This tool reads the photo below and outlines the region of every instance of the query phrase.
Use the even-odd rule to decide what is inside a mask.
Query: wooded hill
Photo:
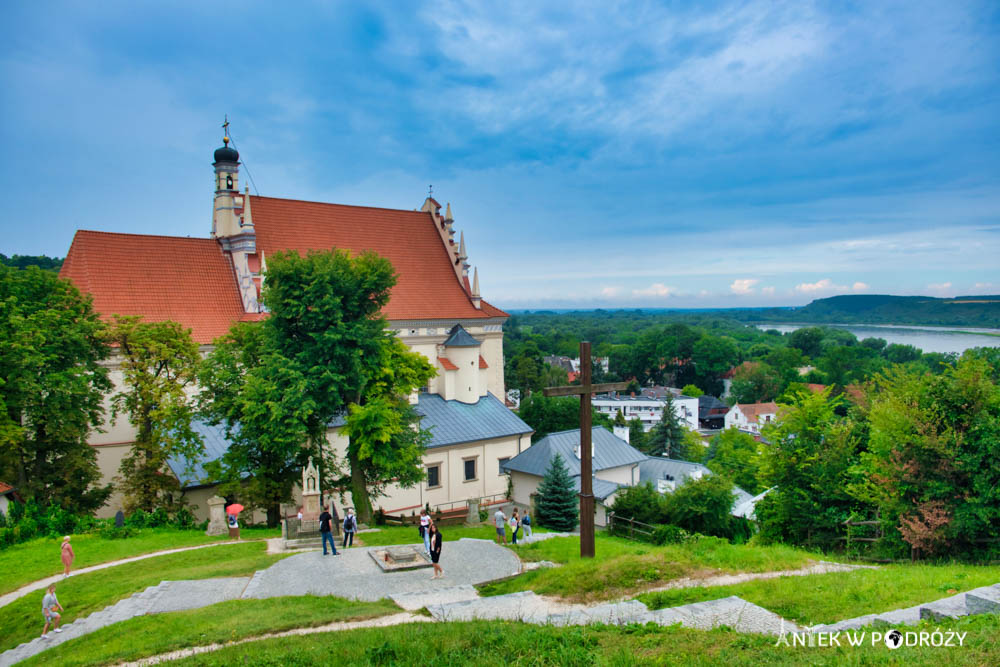
[[[726,313],[731,317],[746,322],[840,323],[849,324],[903,324],[937,326],[954,326],[996,328],[1000,327],[1000,296],[963,296],[951,298],[939,298],[923,296],[863,295],[843,295],[818,299],[803,307],[794,309],[782,308],[750,310]]]

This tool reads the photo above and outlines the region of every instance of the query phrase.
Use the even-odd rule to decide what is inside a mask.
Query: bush
[[[666,524],[664,525],[659,525],[654,532],[652,538],[652,542],[658,545],[676,544],[680,544],[689,540],[693,537],[691,533],[675,525]]]
[[[98,534],[104,539],[122,539],[130,537],[136,534],[137,529],[126,524],[120,527],[116,526],[113,519],[101,521],[98,527]]]
[[[649,524],[665,523],[665,514],[664,507],[665,497],[656,490],[651,482],[620,490],[611,508],[615,515]]]
[[[192,512],[187,507],[183,507],[176,512],[172,523],[176,528],[183,529],[195,529],[195,518]]]
[[[730,512],[734,503],[733,486],[729,480],[719,475],[711,475],[697,480],[691,480],[680,486],[670,495],[666,497],[666,514],[669,522],[688,531],[731,539],[736,532],[735,521]]]
[[[150,523],[150,514],[140,508],[124,519],[125,526],[138,529],[149,527]]]

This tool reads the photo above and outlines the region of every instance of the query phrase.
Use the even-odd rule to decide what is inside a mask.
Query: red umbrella
[[[244,508],[244,506],[240,504],[235,503],[228,506],[225,510],[227,514],[238,515]]]

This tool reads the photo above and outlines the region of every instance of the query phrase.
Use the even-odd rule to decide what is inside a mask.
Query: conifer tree
[[[680,422],[676,415],[672,393],[668,392],[665,397],[661,421],[652,428],[645,443],[644,452],[653,456],[665,456],[677,459],[685,458],[684,426]]]
[[[536,519],[539,525],[559,531],[573,531],[578,523],[578,502],[572,479],[561,455],[557,454],[551,461],[544,477],[539,487],[536,508]]]

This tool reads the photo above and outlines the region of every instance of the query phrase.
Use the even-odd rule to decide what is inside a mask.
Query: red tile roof
[[[388,259],[400,276],[384,313],[390,320],[417,319],[478,319],[508,315],[483,300],[481,310],[474,307],[468,293],[457,277],[445,246],[430,214],[426,212],[363,207],[251,196],[251,210],[257,237],[257,248],[268,256],[279,250],[296,250],[303,254],[314,249],[344,248],[357,252],[371,250]]]
[[[445,370],[452,371],[459,370],[457,366],[447,358],[443,357],[438,357],[439,362]]]
[[[6,494],[15,488],[10,485],[0,481],[0,495]]]
[[[258,321],[267,315],[244,313],[231,262],[216,240],[111,233],[80,230],[76,235],[59,275],[72,281],[82,292],[92,294],[95,308],[105,319],[114,314],[139,315],[148,320],[172,319],[191,329],[195,342],[208,343],[227,332],[233,321]],[[383,314],[390,320],[421,319],[483,319],[508,315],[484,300],[478,310],[453,270],[452,262],[429,213],[388,209],[349,206],[252,196],[251,203],[258,250],[268,256],[280,250],[292,249],[304,254],[311,250],[340,248],[358,252],[371,249],[391,261],[399,277]]]
[[[750,421],[754,421],[758,420],[760,416],[767,414],[777,414],[778,410],[778,405],[774,402],[768,402],[764,403],[744,404],[738,404],[740,410],[746,417]]]
[[[59,276],[70,279],[82,292],[92,294],[95,309],[105,320],[114,315],[138,315],[150,321],[172,319],[191,329],[194,340],[199,343],[208,343],[227,332],[233,323],[245,315],[230,260],[215,240],[113,233],[81,230],[76,233]]]
[[[480,355],[479,358],[479,368],[481,369],[485,369],[489,368],[489,367],[485,359]]]

